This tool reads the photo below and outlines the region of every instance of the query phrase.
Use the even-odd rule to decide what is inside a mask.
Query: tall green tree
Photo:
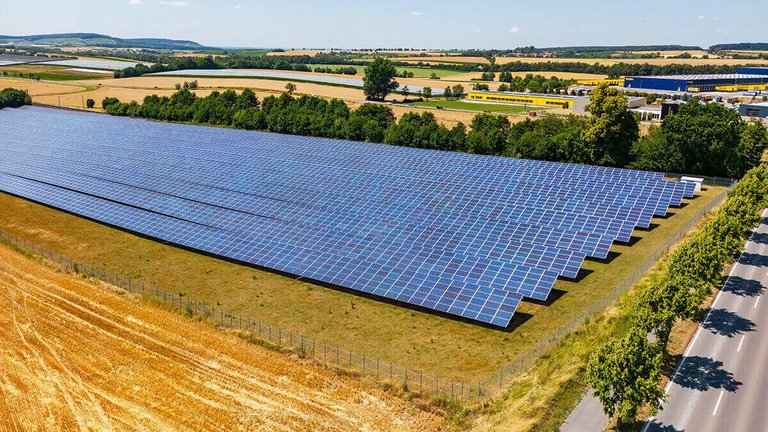
[[[377,56],[365,69],[365,75],[363,79],[363,91],[367,100],[383,101],[387,95],[398,88],[400,84],[394,79],[397,75],[397,71],[394,63],[390,60]]]
[[[599,347],[590,358],[587,367],[587,380],[595,390],[595,394],[602,404],[605,413],[611,417],[616,415],[618,423],[634,421],[639,410],[648,405],[654,415],[660,407],[660,402],[666,396],[660,385],[665,354],[663,350],[658,344],[649,342],[646,333],[633,330],[623,338],[609,342]]]
[[[754,123],[746,126],[742,132],[738,149],[741,160],[741,171],[745,173],[751,168],[758,165],[768,145],[768,132],[764,126],[760,123]]]
[[[486,113],[480,113],[473,117],[471,125],[471,129],[467,136],[467,145],[470,152],[478,154],[489,155],[499,155],[503,153],[507,144],[507,138],[510,128],[510,123],[507,117],[502,115],[494,115]]]
[[[603,83],[597,86],[591,93],[591,102],[585,107],[591,114],[588,126],[582,133],[582,138],[587,145],[591,156],[591,162],[595,164],[621,167],[626,166],[631,160],[631,152],[632,146],[639,138],[639,124],[630,110],[624,93]]]
[[[707,174],[705,175],[739,177],[742,173],[742,165],[739,153],[739,145],[744,124],[739,115],[735,112],[719,104],[701,104],[696,102],[682,104],[678,113],[665,118],[662,123],[666,142],[680,153],[682,160],[681,172]]]

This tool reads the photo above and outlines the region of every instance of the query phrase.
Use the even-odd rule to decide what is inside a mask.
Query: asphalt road
[[[768,219],[764,211],[762,223],[751,236],[723,288],[716,298],[706,318],[689,345],[667,389],[668,401],[661,412],[644,426],[643,432],[747,432],[768,431],[768,326],[768,299],[763,299],[768,283]]]

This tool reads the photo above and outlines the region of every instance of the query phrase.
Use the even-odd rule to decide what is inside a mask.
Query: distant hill
[[[49,34],[22,36],[10,36],[0,35],[0,43],[14,44],[18,46],[31,45],[42,45],[54,47],[91,47],[124,48],[162,49],[177,50],[199,50],[209,48],[196,42],[187,40],[177,40],[157,38],[135,38],[125,39],[94,33],[63,33],[59,34]]]

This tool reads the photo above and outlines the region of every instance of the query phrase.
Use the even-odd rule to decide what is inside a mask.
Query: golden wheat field
[[[291,358],[217,330],[212,326],[147,303],[112,286],[63,272],[0,244],[0,329],[3,336],[0,353],[0,431],[56,430],[167,431],[319,431],[410,431],[439,430],[444,425],[441,417],[419,410],[414,405],[351,378],[344,377],[297,358]]]

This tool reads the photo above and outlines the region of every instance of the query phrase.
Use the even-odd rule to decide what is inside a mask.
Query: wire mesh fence
[[[736,180],[731,178],[712,177],[695,175],[691,177],[701,178],[703,180],[702,184],[705,186],[730,187],[736,183]],[[683,177],[687,176],[686,174],[674,173],[665,173],[665,179],[670,180],[679,181]]]
[[[133,279],[109,272],[102,268],[77,261],[6,232],[0,231],[0,237],[19,248],[44,257],[64,268],[89,277],[93,277],[122,288],[130,292],[145,296],[168,305],[182,313],[217,325],[223,329],[239,333],[242,337],[282,350],[288,350],[303,358],[312,359],[326,367],[339,369],[379,383],[426,396],[454,400],[465,404],[478,403],[494,396],[505,387],[511,377],[522,372],[532,365],[535,360],[562,341],[565,336],[573,332],[586,321],[604,310],[647,273],[662,256],[706,214],[721,203],[726,197],[727,189],[699,211],[683,226],[673,234],[627,278],[604,297],[558,328],[547,338],[539,340],[534,348],[520,354],[518,358],[500,368],[498,372],[479,382],[471,383],[443,377],[400,365],[286,330],[274,325],[235,314],[218,307],[197,301],[184,294],[171,292]]]

